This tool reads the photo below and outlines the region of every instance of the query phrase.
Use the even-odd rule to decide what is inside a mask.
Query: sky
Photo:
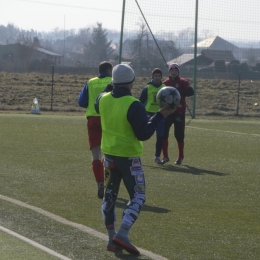
[[[33,29],[37,31],[44,31],[48,32],[53,30],[54,28],[67,29],[65,30],[85,28],[91,25],[96,25],[96,22],[101,22],[103,27],[104,28],[113,29],[120,31],[121,26],[122,0],[44,0],[0,0],[1,5],[0,12],[0,25],[7,26],[8,23],[12,24],[18,28],[28,30]]]
[[[102,23],[103,28],[120,31],[121,27],[123,0],[0,0],[1,5],[0,12],[0,25],[6,26],[9,22],[20,29],[29,30],[33,29],[39,32],[51,32],[56,28],[68,30],[73,29],[80,29],[95,26],[97,22]],[[260,42],[260,32],[259,28],[260,22],[260,0],[198,0],[199,6],[199,33],[205,32],[205,36],[219,36],[227,40],[236,39],[252,40]],[[148,19],[153,31],[164,30],[181,30],[189,27],[194,29],[195,19],[195,6],[196,0],[183,0],[179,1],[169,0],[137,0],[141,7],[147,14]],[[131,20],[136,26],[138,17],[133,21],[136,13],[140,16],[140,13],[134,0],[126,0],[126,5],[130,14],[125,22],[130,24]],[[129,2],[136,7],[129,10]],[[149,9],[152,5],[154,9]]]

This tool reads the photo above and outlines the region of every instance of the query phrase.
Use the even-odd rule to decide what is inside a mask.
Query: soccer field
[[[106,242],[102,237],[106,232],[101,216],[101,200],[97,198],[97,188],[91,168],[91,154],[88,147],[85,116],[69,116],[18,114],[0,114],[0,166],[0,195],[31,205],[58,217],[56,220],[50,216],[4,199],[0,197],[0,225],[40,244],[70,259],[154,259],[153,254],[172,260],[218,260],[259,259],[260,251],[260,202],[260,122],[251,120],[197,120],[186,118],[185,157],[182,166],[175,166],[174,162],[177,156],[177,146],[171,129],[169,154],[171,162],[158,167],[154,162],[155,136],[144,143],[145,150],[142,157],[147,185],[146,195],[147,199],[139,218],[132,228],[130,238],[137,247],[146,250],[140,257],[129,256],[125,250],[117,255],[106,251]],[[0,254],[6,259],[35,259],[35,254],[39,253],[38,259],[55,259],[55,258],[0,231]],[[117,207],[118,226],[125,204],[128,200],[125,188],[121,185]],[[97,233],[86,232],[84,228],[80,229],[80,225],[95,231]],[[68,224],[60,222],[60,218],[67,220]]]

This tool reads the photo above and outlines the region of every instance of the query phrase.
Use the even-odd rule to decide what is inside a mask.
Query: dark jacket
[[[180,107],[178,107],[174,114],[183,113],[187,112],[186,111],[186,101],[185,97],[192,96],[194,95],[194,91],[192,87],[189,82],[185,79],[178,76],[177,77],[173,79],[169,77],[165,80],[162,82],[166,85],[164,86],[171,86],[176,88],[179,92],[181,96]]]

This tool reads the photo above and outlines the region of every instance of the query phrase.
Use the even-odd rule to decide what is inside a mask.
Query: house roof
[[[14,43],[16,44],[12,44],[0,45],[0,49],[3,51],[9,50],[12,51],[15,49],[17,49],[17,46],[22,46],[24,48],[32,48],[31,46],[20,44],[22,43]],[[57,57],[63,57],[63,55],[58,54],[45,49],[40,47],[33,47],[33,50],[50,56]]]
[[[225,62],[229,62],[233,60],[235,60],[235,58],[232,52],[233,51],[219,50],[213,50],[207,49],[201,51],[201,54],[197,54],[197,60],[200,62],[209,64],[217,60],[224,60]],[[184,54],[174,59],[167,62],[167,65],[170,65],[172,63],[176,63],[180,65],[178,66],[190,65],[192,64],[193,66],[194,54]]]
[[[179,64],[179,66],[183,65],[191,60],[195,59],[194,58],[194,54],[184,54],[174,59],[167,62],[167,65],[170,65],[171,63],[175,63]],[[197,57],[201,55],[202,54],[197,54]]]
[[[63,55],[58,54],[42,48],[38,47],[35,47],[37,48],[33,48],[37,51],[43,53],[47,55],[58,57],[63,57]]]
[[[224,50],[231,50],[239,49],[238,47],[231,43],[218,36],[212,36],[197,43],[197,48],[203,49],[207,49]],[[190,46],[193,48],[194,48],[194,45]]]

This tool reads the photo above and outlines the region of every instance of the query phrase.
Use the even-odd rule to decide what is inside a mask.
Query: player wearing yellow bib
[[[86,108],[87,128],[88,132],[88,136],[89,146],[91,151],[92,157],[92,168],[98,187],[98,197],[102,199],[104,194],[104,173],[102,160],[101,147],[100,149],[102,131],[101,126],[100,115],[96,111],[94,107],[95,102],[97,97],[111,81],[112,68],[112,64],[106,61],[104,61],[99,64],[99,73],[98,77],[91,78],[85,85],[82,89],[80,93],[78,98],[78,102],[79,106]]]
[[[144,106],[139,100],[132,96],[131,90],[135,79],[135,74],[132,68],[125,64],[119,64],[112,69],[112,82],[114,86],[111,92],[100,94],[96,101],[95,108],[101,117],[102,133],[101,149],[104,154],[105,180],[105,192],[102,207],[102,214],[108,235],[108,240],[107,251],[114,251],[124,249],[130,253],[136,255],[140,254],[139,250],[131,243],[128,237],[129,231],[132,226],[138,218],[140,211],[145,201],[145,178],[140,157],[143,152],[143,146],[142,141],[148,140],[154,133],[159,123],[165,117],[174,112],[168,108],[162,108],[149,119],[147,117],[147,113]],[[127,204],[124,210],[120,227],[117,234],[115,230],[116,220],[115,203],[118,195],[120,184],[122,180],[129,195],[130,200]]]
[[[157,93],[161,88],[165,86],[162,82],[162,72],[159,68],[155,68],[152,72],[152,79],[148,82],[147,86],[143,89],[139,98],[140,102],[144,104],[148,115],[148,118],[152,117],[159,109],[160,108],[156,101],[156,97]],[[156,130],[156,138],[155,151],[155,155],[154,159],[157,164],[162,164],[160,157],[162,149],[163,142],[164,124],[164,120],[163,120],[159,122],[159,123]]]

